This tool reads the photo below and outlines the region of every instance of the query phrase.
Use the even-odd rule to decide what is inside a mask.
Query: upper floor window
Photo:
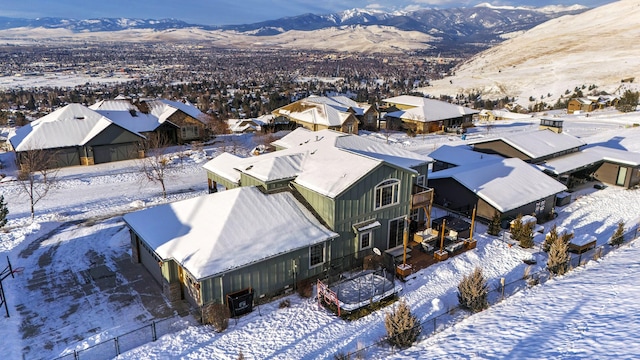
[[[416,180],[416,184],[420,186],[426,186],[426,179],[425,175],[419,175]]]
[[[392,179],[383,182],[376,186],[375,191],[375,209],[398,203],[399,201],[399,187],[400,181],[396,179]]]

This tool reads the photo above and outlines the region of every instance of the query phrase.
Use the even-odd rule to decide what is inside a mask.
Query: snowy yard
[[[447,318],[460,320],[453,327],[439,328],[437,335],[427,328],[413,347],[400,351],[376,344],[386,335],[383,322],[386,308],[354,321],[344,321],[318,305],[316,300],[289,294],[290,307],[279,308],[279,300],[258,306],[252,313],[231,322],[228,329],[218,335],[210,327],[197,325],[190,316],[179,318],[174,332],[119,356],[123,359],[156,359],[179,358],[204,359],[236,359],[241,351],[247,359],[333,359],[334,355],[365,347],[366,358],[414,359],[419,358],[465,359],[484,358],[635,358],[640,351],[635,332],[640,326],[640,285],[637,280],[640,276],[640,246],[637,240],[563,276],[521,291],[481,313],[468,317],[462,312],[449,314]],[[3,339],[3,358],[55,358],[87,347],[149,324],[152,320],[173,316],[179,312],[159,297],[160,290],[147,286],[130,262],[129,237],[120,215],[132,210],[204,194],[207,188],[203,154],[199,153],[176,165],[167,181],[169,199],[162,199],[158,185],[145,183],[134,161],[61,169],[57,187],[36,206],[36,216],[32,222],[27,203],[12,181],[0,182],[0,192],[6,199],[10,212],[5,231],[0,231],[0,270],[6,266],[7,256],[14,267],[24,267],[24,272],[3,282],[11,317],[1,319],[0,335]],[[522,261],[533,257],[538,261],[529,271],[538,272],[545,266],[546,255],[538,249],[522,249],[485,234],[484,226],[476,227],[477,248],[412,274],[399,293],[422,323],[457,306],[457,283],[477,266],[481,266],[491,288],[498,288],[502,277],[509,284],[522,278],[528,265]],[[576,235],[590,234],[596,237],[598,246],[606,244],[619,220],[630,226],[640,221],[640,190],[626,190],[610,186],[603,190],[587,189],[573,194],[573,202],[558,209],[558,218],[543,225],[547,232],[553,223],[574,231]],[[640,128],[624,126],[640,122],[639,114],[616,116],[608,113],[586,117],[574,116],[565,120],[565,131],[591,144],[611,144],[640,153]],[[441,145],[462,142],[459,137],[393,135],[393,144],[425,154]],[[529,123],[503,123],[499,126],[473,128],[469,135],[486,137],[537,128],[535,118]],[[206,148],[208,156],[219,154],[221,147]],[[241,141],[248,150],[254,146],[246,138]],[[157,303],[150,302],[148,296],[156,297]],[[7,154],[0,154],[5,165]],[[589,251],[582,258],[590,259]]]

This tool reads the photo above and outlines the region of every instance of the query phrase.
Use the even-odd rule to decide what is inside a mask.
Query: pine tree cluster
[[[491,221],[488,226],[487,231],[488,234],[494,236],[498,236],[500,232],[501,219],[500,214],[496,211]]]
[[[550,272],[555,275],[564,275],[568,270],[568,262],[569,258],[568,249],[568,242],[569,241],[565,242],[562,237],[557,237],[551,244],[548,253],[549,255],[547,263],[547,267]]]

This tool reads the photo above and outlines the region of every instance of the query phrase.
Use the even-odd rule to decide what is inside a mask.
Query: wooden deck
[[[411,249],[411,256],[406,262],[412,266],[412,272],[414,272],[428,267],[438,262],[434,258],[433,253],[425,253],[422,247],[422,244],[414,241],[410,241],[408,245]],[[464,246],[462,248],[456,251],[449,255],[449,258],[456,256],[468,250]],[[436,249],[434,250],[439,250],[439,242]]]

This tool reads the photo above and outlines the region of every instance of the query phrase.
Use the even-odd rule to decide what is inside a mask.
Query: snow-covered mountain
[[[557,18],[539,25],[504,42],[477,54],[455,70],[455,75],[433,83],[421,91],[434,96],[479,93],[485,99],[497,99],[506,96],[518,98],[518,102],[526,107],[539,100],[553,105],[560,96],[570,93],[578,86],[587,95],[590,86],[597,85],[597,91],[606,91],[619,94],[628,88],[634,88],[640,80],[640,48],[637,43],[640,38],[640,0],[621,0],[576,15]],[[630,82],[633,77],[636,81]]]
[[[402,37],[408,33],[423,33],[433,40],[423,42],[423,50],[433,47],[433,42],[438,42],[435,51],[463,53],[472,53],[502,40],[504,34],[527,30],[546,21],[563,15],[579,13],[587,9],[583,7],[556,7],[552,12],[548,9],[495,7],[485,4],[467,8],[433,9],[427,8],[409,12],[396,12],[390,13],[379,11],[356,9],[325,15],[307,14],[250,24],[221,26],[211,26],[191,24],[175,19],[154,20],[150,19],[105,18],[83,20],[55,18],[21,19],[0,17],[0,39],[4,40],[19,33],[38,39],[47,35],[40,30],[66,30],[65,41],[73,38],[75,34],[85,38],[87,34],[139,30],[165,31],[190,29],[195,31],[226,32],[226,39],[236,34],[254,37],[273,37],[293,31],[303,31],[308,44],[326,43],[322,37],[328,30],[350,32],[372,26],[395,34],[393,38]],[[415,50],[417,46],[413,46],[393,50],[394,46],[382,46],[381,51],[398,51]],[[255,39],[250,43],[280,43],[277,39]],[[107,36],[110,41],[117,40],[117,36]],[[362,46],[352,43],[350,47],[357,49]],[[53,41],[56,36],[48,36],[47,41]],[[93,40],[100,40],[100,36],[93,36]],[[323,47],[335,48],[329,44]],[[241,43],[247,42],[242,38]]]

